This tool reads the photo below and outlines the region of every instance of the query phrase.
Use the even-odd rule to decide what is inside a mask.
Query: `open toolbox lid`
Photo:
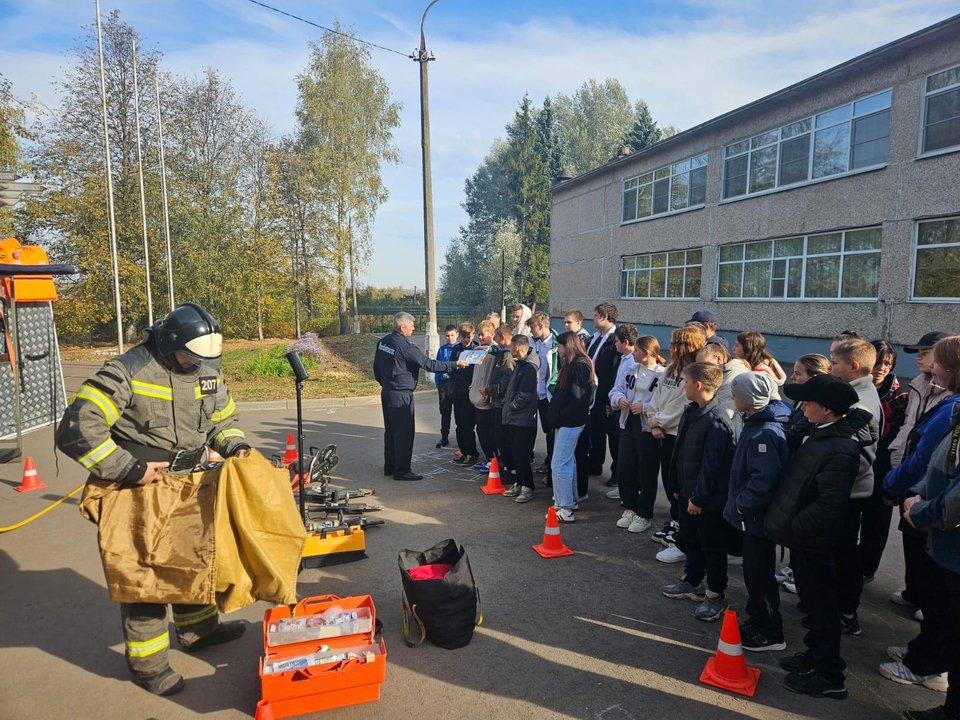
[[[323,644],[334,649],[374,643],[373,639],[376,632],[376,612],[372,597],[368,595],[341,598],[335,595],[324,595],[304,598],[291,610],[289,606],[284,605],[268,609],[265,613],[263,627],[264,656],[269,659],[273,657],[299,655],[314,652]],[[369,631],[308,640],[287,644],[270,644],[270,626],[283,620],[319,614],[334,606],[340,606],[345,612],[358,611],[365,617],[369,612]]]

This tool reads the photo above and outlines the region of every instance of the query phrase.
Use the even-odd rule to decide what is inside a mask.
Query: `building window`
[[[913,284],[913,298],[924,300],[953,300],[960,299],[960,242],[960,217],[951,219],[921,222],[917,224],[916,249]]]
[[[703,205],[706,197],[706,177],[707,155],[703,154],[656,170],[623,182],[622,223]]]
[[[944,150],[960,148],[960,65],[931,75],[926,78],[923,102],[923,122],[921,152],[925,154]]]
[[[876,300],[879,292],[881,228],[876,227],[855,230],[720,246],[717,297],[723,299],[818,300],[824,299]]]
[[[797,121],[725,147],[722,192],[723,199],[749,195],[884,164],[887,160],[890,122],[891,91],[889,90],[829,111]]]
[[[661,253],[622,257],[620,288],[620,298],[658,298],[699,299],[702,267],[702,248]]]

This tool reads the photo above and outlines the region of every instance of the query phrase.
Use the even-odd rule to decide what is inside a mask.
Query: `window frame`
[[[721,175],[719,205],[806,186],[885,168],[889,162],[889,146],[887,161],[859,168],[851,169],[854,144],[854,126],[857,121],[885,112],[892,112],[892,87],[888,87],[851,100],[845,103],[795,119],[722,145],[721,150]],[[746,174],[748,191],[752,165],[752,155],[755,151],[771,146],[776,147],[776,162],[774,170],[775,186],[765,190],[745,193],[729,197],[724,196],[726,180],[726,165],[728,160],[744,156],[748,157]],[[847,124],[849,129],[848,157],[848,169],[843,172],[817,178],[813,178],[813,165],[817,132]],[[780,183],[782,144],[809,134],[810,139],[807,169],[807,179],[782,185]],[[855,108],[856,104],[890,92],[890,106],[855,116]],[[847,118],[819,127],[816,123],[817,117],[850,106],[850,113]],[[809,120],[810,130],[783,139],[783,128]],[[753,138],[777,132],[777,140],[773,144],[751,148]],[[747,149],[739,153],[727,156],[727,148],[747,142]]]
[[[839,257],[840,261],[837,278],[838,292],[842,291],[843,285],[844,258],[849,255],[860,255],[875,254],[879,257],[882,253],[883,231],[882,224],[871,225],[815,232],[798,235],[793,234],[772,238],[745,241],[717,246],[717,269],[714,287],[714,297],[717,302],[770,302],[777,303],[790,302],[807,303],[878,302],[880,295],[878,276],[878,292],[876,297],[765,297],[755,298],[743,297],[745,277],[745,267],[748,262],[746,258],[746,249],[748,245],[766,242],[774,243],[779,240],[803,239],[803,254],[798,256],[792,255],[779,258],[775,254],[775,244],[771,251],[771,282],[773,278],[773,263],[777,260],[802,259],[800,285],[801,291],[806,293],[807,259],[812,258]],[[721,265],[739,265],[744,268],[741,272],[740,297],[721,297],[719,293]],[[846,233],[873,229],[880,230],[880,249],[846,251]],[[820,253],[808,253],[809,239],[839,233],[841,236],[841,248],[840,252]],[[742,260],[721,262],[721,250],[725,247],[735,247],[743,246],[744,250]],[[785,272],[784,285],[785,294],[789,285],[789,265]]]
[[[681,302],[697,302],[703,300],[703,275],[705,246],[694,247],[621,255],[618,277],[618,299],[624,301],[658,301]],[[624,268],[625,260],[629,258],[651,257],[664,254],[665,260],[664,268],[654,268],[651,261],[650,266],[641,270],[649,272],[655,269],[661,269],[665,270],[664,283],[664,296],[653,296],[639,297],[620,294],[623,283],[623,273],[632,271],[636,272],[641,269],[635,268],[628,269]],[[700,267],[701,275],[697,297],[670,297],[666,295],[669,287],[669,270],[673,268],[684,268],[683,285],[684,293],[686,289],[686,270],[691,267]],[[670,253],[684,252],[684,265],[671,265],[669,261]],[[699,251],[701,255],[700,264],[688,263],[687,258],[687,253],[693,251]]]
[[[701,168],[706,171],[709,166],[709,151],[705,151],[662,166],[621,179],[620,225],[627,225],[665,217],[704,208],[706,204],[706,182],[704,186],[704,201],[698,204],[671,210],[674,173],[672,168],[680,163],[691,162],[699,157],[704,157],[704,164],[695,168],[691,165],[691,169],[676,174],[676,178],[684,174],[689,175]],[[624,220],[624,196],[627,191],[626,184],[637,180],[636,188],[637,194],[637,202],[639,204],[640,188],[649,185],[651,196],[651,215]],[[657,182],[656,173],[668,168],[669,173],[665,178],[661,178],[660,181],[666,180],[668,184],[668,210],[660,213],[653,213],[653,206],[654,201],[653,188]],[[639,178],[646,175],[651,175],[650,183],[639,183]],[[688,183],[688,198],[692,186]]]
[[[939,303],[960,304],[960,297],[915,297],[916,275],[918,261],[919,239],[919,228],[921,224],[931,222],[940,222],[954,220],[960,220],[960,214],[940,217],[915,219],[913,223],[913,230],[911,243],[912,247],[910,262],[909,293],[908,303],[922,304]],[[954,244],[941,244],[939,245],[924,245],[924,249],[934,249],[942,247],[959,247]]]
[[[960,144],[955,145],[928,152],[924,152],[923,148],[926,131],[926,120],[927,98],[960,88],[960,82],[934,91],[926,91],[929,78],[955,68],[960,68],[960,64],[953,64],[941,68],[925,75],[920,87],[920,117],[916,160],[924,159],[960,151]]]

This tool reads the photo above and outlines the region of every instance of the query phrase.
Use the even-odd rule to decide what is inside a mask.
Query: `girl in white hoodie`
[[[681,417],[689,401],[686,396],[684,386],[684,369],[696,361],[696,354],[705,344],[705,335],[698,327],[686,326],[673,330],[669,347],[671,360],[647,407],[647,418],[653,437],[661,442],[661,480],[664,484],[665,490]],[[669,547],[669,541],[666,537],[668,530],[679,528],[679,512],[676,498],[667,492],[670,509],[671,521],[654,536],[655,540]]]

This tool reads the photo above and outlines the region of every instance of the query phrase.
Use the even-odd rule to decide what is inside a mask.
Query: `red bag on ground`
[[[452,570],[453,566],[449,564],[438,563],[423,565],[408,570],[409,577],[414,580],[433,580],[442,579]]]

